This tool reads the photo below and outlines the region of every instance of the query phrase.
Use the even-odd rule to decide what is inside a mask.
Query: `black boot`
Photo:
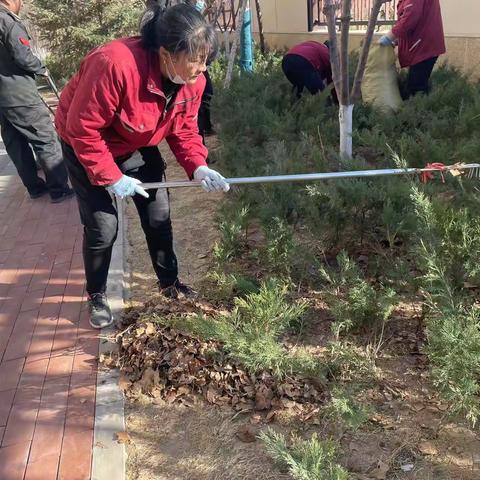
[[[60,203],[74,196],[75,194],[74,190],[70,188],[66,188],[65,190],[60,193],[51,194],[51,203]]]
[[[185,299],[194,299],[198,296],[198,292],[178,280],[176,280],[173,284],[165,287],[160,287],[160,293],[167,298],[178,299],[182,300]]]

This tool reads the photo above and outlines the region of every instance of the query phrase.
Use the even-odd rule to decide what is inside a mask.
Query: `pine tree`
[[[35,0],[30,9],[29,16],[48,52],[47,63],[55,77],[65,79],[72,75],[76,70],[81,60],[87,52],[99,45],[114,39],[135,34],[138,30],[139,19],[146,4],[141,0],[64,0],[60,2],[56,0]]]

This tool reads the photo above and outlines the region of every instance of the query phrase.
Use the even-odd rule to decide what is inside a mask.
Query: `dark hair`
[[[195,8],[185,4],[178,4],[168,8],[156,4],[145,14],[141,28],[141,37],[146,48],[157,51],[162,47],[172,53],[183,52],[193,56],[206,52],[210,61],[217,54],[218,42],[215,30]]]

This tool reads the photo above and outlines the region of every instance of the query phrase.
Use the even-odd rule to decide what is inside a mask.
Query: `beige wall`
[[[441,0],[442,12],[444,23],[444,27],[446,36],[465,37],[480,37],[480,0]]]
[[[264,31],[267,33],[301,33],[307,31],[307,0],[261,0],[263,15]],[[480,0],[440,0],[443,14],[445,34],[446,36],[465,37],[480,37]],[[255,18],[254,20],[254,28],[258,30]],[[254,8],[254,3],[252,0],[252,8]]]
[[[441,0],[447,48],[447,53],[442,59],[460,68],[467,73],[480,78],[480,0]],[[271,48],[284,49],[302,41],[314,39],[323,41],[327,38],[326,34],[318,32],[307,33],[307,0],[261,0],[263,11],[263,18],[264,30],[267,43]],[[351,33],[351,49],[359,48],[363,34]],[[254,13],[254,30],[258,32],[255,10]],[[256,3],[252,1],[252,6]]]

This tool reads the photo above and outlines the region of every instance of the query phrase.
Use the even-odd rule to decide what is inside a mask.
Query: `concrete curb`
[[[124,397],[118,385],[119,374],[118,370],[99,368],[97,382],[93,453],[91,480],[126,480],[126,450],[124,444],[119,444],[116,439],[116,433],[125,431],[124,404]],[[109,302],[116,321],[122,316],[124,305],[124,267],[126,260],[125,250],[127,246],[125,204],[122,200],[118,202],[119,234],[114,246],[107,287]],[[113,338],[116,328],[113,326],[107,329],[102,330],[99,350],[100,354],[117,350]]]

